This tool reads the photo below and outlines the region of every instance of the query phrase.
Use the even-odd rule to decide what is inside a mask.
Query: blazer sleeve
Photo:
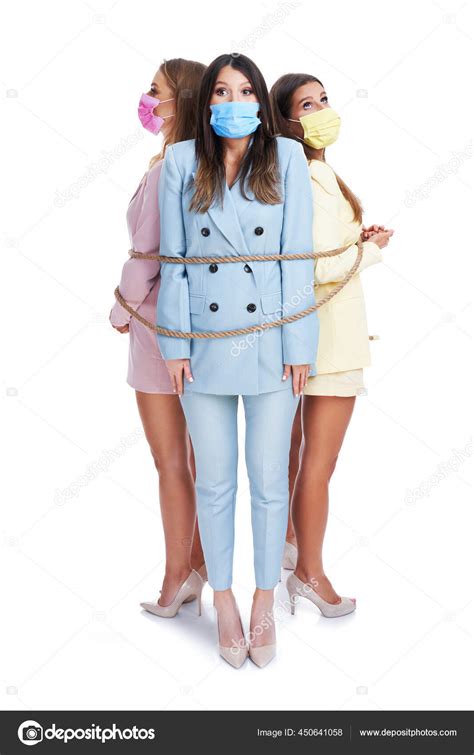
[[[355,244],[341,254],[331,258],[321,258],[316,261],[315,270],[315,280],[317,284],[335,283],[340,282],[352,267],[355,262],[357,255],[357,247]],[[382,253],[378,246],[373,242],[366,240],[363,244],[363,253],[360,265],[358,269],[358,273],[375,264],[382,261]]]
[[[132,201],[140,201],[139,213],[134,229],[130,234],[131,247],[136,251],[143,253],[158,253],[160,245],[160,226],[158,200],[158,185],[160,174],[159,165],[150,170],[144,179],[144,185],[139,187]],[[123,266],[119,288],[121,294],[130,306],[136,309],[140,306],[148,295],[157,279],[160,269],[160,263],[155,260],[144,260],[137,258],[129,258]],[[109,315],[111,325],[122,326],[130,322],[132,316],[116,301]]]
[[[161,234],[160,251],[164,256],[186,257],[186,239],[182,203],[184,181],[177,164],[172,146],[168,146],[166,152],[161,175],[159,191],[159,201],[161,224]],[[157,305],[157,324],[168,329],[187,331],[191,330],[188,280],[185,264],[161,263],[161,285]],[[191,350],[190,340],[170,337],[157,334],[159,347],[165,360],[189,358]]]
[[[313,204],[311,182],[307,163],[302,147],[296,142],[292,140],[290,156],[284,181],[284,199],[283,222],[281,237],[281,254],[313,251],[312,229],[313,215]],[[297,313],[314,304],[314,260],[281,261],[282,275],[283,312],[284,316]],[[319,320],[315,312],[294,322],[282,326],[283,352],[284,363],[293,365],[310,364],[314,373],[319,334]]]

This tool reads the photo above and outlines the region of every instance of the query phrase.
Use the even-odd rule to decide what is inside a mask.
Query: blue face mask
[[[251,102],[236,102],[232,101],[223,103],[209,105],[213,115],[211,115],[210,124],[214,131],[218,136],[230,138],[241,138],[249,135],[255,132],[262,121],[256,115],[260,107],[259,103]]]

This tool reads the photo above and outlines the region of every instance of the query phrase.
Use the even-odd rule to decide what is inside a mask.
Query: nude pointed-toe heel
[[[265,667],[276,655],[276,643],[272,643],[274,644],[270,644],[257,647],[250,646],[249,655],[254,664],[261,668]]]
[[[274,637],[272,642],[262,645],[258,645],[254,646],[250,641],[249,648],[249,652],[250,658],[254,664],[260,668],[267,666],[276,656],[276,641]],[[259,619],[260,626],[265,626],[265,622],[269,620],[274,624],[274,618],[273,610],[265,610],[264,619]],[[254,636],[258,636],[256,629],[255,631],[250,633],[250,637]]]
[[[204,585],[208,580],[207,569],[205,563],[200,567],[200,568],[196,570],[197,572],[200,576],[203,581]],[[185,603],[189,603],[195,600],[195,596],[192,595],[183,602]]]
[[[246,659],[248,655],[248,649],[231,647],[225,647],[219,645],[219,653],[222,658],[229,664],[234,668],[238,669],[242,666]]]
[[[288,570],[295,571],[298,553],[296,546],[289,542],[285,540],[284,553],[282,563],[282,568]]]
[[[334,618],[343,616],[354,612],[356,608],[356,604],[355,599],[342,597],[340,602],[336,604],[332,604],[324,600],[314,591],[309,583],[305,583],[301,580],[293,573],[288,578],[287,583],[287,587],[290,599],[290,606],[291,614],[295,615],[296,602],[298,598],[306,598],[311,602],[318,607],[322,615],[326,618]]]
[[[147,611],[157,616],[164,618],[171,618],[175,617],[183,603],[196,599],[198,615],[201,616],[201,597],[204,584],[202,579],[196,571],[192,570],[187,579],[182,583],[173,600],[168,606],[162,606],[157,602],[143,602],[139,604]]]
[[[243,665],[249,654],[249,649],[247,643],[243,646],[235,645],[231,647],[227,646],[223,646],[220,644],[219,629],[219,622],[217,609],[215,608],[219,653],[222,658],[234,668],[238,669]],[[245,636],[242,626],[242,634]]]

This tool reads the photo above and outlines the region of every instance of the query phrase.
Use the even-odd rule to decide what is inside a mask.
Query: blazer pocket
[[[205,302],[205,295],[191,294],[189,296],[189,310],[191,314],[202,314],[204,310]]]
[[[277,313],[282,314],[283,310],[282,303],[282,292],[271,293],[262,295],[261,300],[262,313],[266,314],[270,314]]]

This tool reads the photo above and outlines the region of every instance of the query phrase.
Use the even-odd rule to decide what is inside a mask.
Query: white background
[[[472,280],[472,210],[468,97],[471,90],[469,3],[456,0],[381,3],[375,1],[194,3],[21,1],[6,4],[0,33],[2,220],[1,226],[3,327],[1,409],[4,434],[1,570],[4,575],[0,707],[18,709],[369,709],[469,709],[468,672],[472,603],[468,404],[473,384],[468,358]],[[253,57],[270,84],[282,73],[301,70],[320,77],[342,119],[340,141],[326,152],[328,161],[363,200],[366,222],[392,225],[397,231],[381,265],[364,273],[370,332],[381,336],[372,346],[373,365],[366,375],[368,395],[359,399],[331,488],[331,509],[326,548],[327,571],[340,593],[358,597],[357,614],[334,621],[324,620],[310,603],[299,603],[295,618],[285,613],[278,623],[279,657],[263,671],[248,663],[238,673],[218,659],[210,589],[204,589],[204,614],[199,620],[191,603],[171,622],[143,614],[138,602],[157,598],[163,570],[163,549],[155,470],[142,434],[132,389],[125,382],[128,340],[111,329],[107,317],[129,244],[125,218],[128,201],[160,143],[137,122],[136,106],[163,58],[182,56],[208,63],[218,54],[238,50]],[[241,467],[234,585],[246,623],[253,589],[248,483]],[[283,581],[277,596],[287,598]]]

